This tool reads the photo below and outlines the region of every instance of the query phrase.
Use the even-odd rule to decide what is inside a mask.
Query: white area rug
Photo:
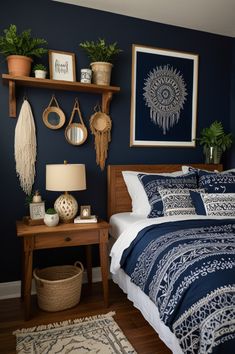
[[[113,318],[114,312],[111,312],[104,315],[101,315],[57,323],[18,330],[13,333],[16,337],[16,352],[19,354],[70,354],[83,354],[87,353],[94,354],[137,354]]]

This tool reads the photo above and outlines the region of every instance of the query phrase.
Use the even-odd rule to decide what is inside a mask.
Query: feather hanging
[[[31,195],[32,188],[34,181],[35,173],[36,151],[37,144],[36,139],[35,125],[33,116],[31,108],[29,102],[25,99],[22,105],[19,116],[16,126],[15,131],[15,151],[16,171],[18,178],[19,176],[20,185],[23,190],[27,195]]]

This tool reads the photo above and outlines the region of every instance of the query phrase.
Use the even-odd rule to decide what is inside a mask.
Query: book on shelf
[[[84,218],[86,219],[79,217],[81,216],[77,216],[74,220],[74,223],[97,223],[97,219],[96,215],[92,215],[88,218]]]

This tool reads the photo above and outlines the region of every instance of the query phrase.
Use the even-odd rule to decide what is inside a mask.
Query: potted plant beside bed
[[[205,157],[205,163],[219,164],[223,152],[230,148],[233,142],[232,134],[230,133],[226,134],[223,127],[221,122],[217,121],[214,121],[209,127],[202,129],[201,134],[200,132],[199,143],[203,146],[203,150]]]
[[[35,75],[35,78],[38,78],[45,79],[47,74],[47,67],[45,65],[41,64],[35,64],[33,68],[33,71]]]
[[[33,38],[31,35],[31,29],[26,30],[19,34],[17,33],[17,29],[16,25],[11,24],[8,29],[4,29],[4,35],[0,37],[0,53],[6,57],[8,65],[8,71],[10,75],[17,76],[30,76],[31,66],[34,57],[40,57],[47,53],[48,50],[43,47],[47,45],[47,41],[45,39],[37,38]]]
[[[117,41],[111,44],[107,44],[104,39],[100,39],[96,42],[92,41],[87,41],[80,43],[80,47],[85,50],[87,54],[91,61],[90,65],[92,70],[92,75],[93,83],[100,85],[110,85],[111,71],[113,66],[112,62],[115,56],[119,54],[122,50],[117,47]]]

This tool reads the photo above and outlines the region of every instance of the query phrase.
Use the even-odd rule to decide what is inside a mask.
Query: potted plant
[[[33,68],[33,71],[35,75],[35,78],[38,78],[45,79],[47,74],[47,67],[45,65],[41,64],[35,64]]]
[[[47,53],[47,49],[41,46],[47,45],[47,41],[45,39],[37,38],[32,38],[30,29],[26,30],[19,34],[17,33],[17,29],[16,25],[11,24],[9,28],[4,30],[4,35],[0,37],[0,53],[6,57],[8,65],[8,70],[10,75],[19,76],[30,76],[31,66],[34,57],[40,57]]]
[[[59,223],[59,216],[54,208],[48,208],[46,211],[44,218],[44,223],[48,226],[50,227],[55,226]]]
[[[92,70],[93,83],[100,85],[110,85],[111,71],[113,64],[111,63],[116,55],[118,55],[122,50],[117,47],[117,42],[110,44],[106,44],[105,39],[98,39],[98,42],[91,41],[87,41],[80,43],[80,47],[85,50],[87,54],[91,61],[90,65]]]
[[[200,132],[199,142],[203,147],[203,151],[205,155],[205,163],[213,163],[217,164],[220,163],[220,160],[223,152],[230,148],[233,142],[232,134],[230,133],[226,134],[223,127],[221,122],[218,121],[214,121],[209,127],[202,129],[201,134]]]

